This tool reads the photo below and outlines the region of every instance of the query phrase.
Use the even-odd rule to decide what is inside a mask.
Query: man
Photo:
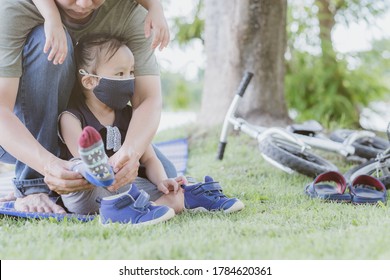
[[[137,175],[140,157],[150,143],[157,129],[161,111],[161,94],[160,81],[157,63],[153,53],[151,38],[145,38],[144,23],[147,12],[134,1],[126,0],[55,0],[68,33],[68,54],[62,64],[52,64],[43,52],[45,37],[42,18],[32,1],[20,0],[0,0],[1,5],[0,16],[0,130],[3,134],[0,138],[0,161],[16,164],[14,181],[16,198],[15,209],[21,211],[65,213],[64,209],[54,203],[48,196],[51,191],[62,194],[93,188],[78,173],[71,171],[71,163],[58,158],[59,154],[57,131],[57,117],[66,107],[74,83],[75,71],[73,56],[73,44],[85,34],[106,32],[125,38],[134,53],[136,64],[136,97],[132,105],[134,109],[133,118],[129,126],[127,139],[120,149],[110,160],[116,174],[113,188],[117,189],[125,184],[134,180]],[[163,12],[158,0],[139,1],[153,15]],[[166,22],[159,17],[153,17],[152,22],[153,29],[158,30]]]

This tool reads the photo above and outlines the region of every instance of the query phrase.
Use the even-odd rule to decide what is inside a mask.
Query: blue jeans
[[[67,32],[68,53],[64,63],[60,65],[55,65],[51,62],[47,60],[47,54],[43,53],[45,38],[44,30],[43,26],[37,26],[32,30],[27,39],[23,51],[23,73],[20,79],[19,86],[14,112],[40,144],[56,156],[60,156],[59,140],[57,133],[57,121],[59,113],[65,110],[76,78],[76,70],[73,52],[73,47],[72,40]],[[15,193],[16,197],[21,197],[36,193],[49,193],[50,191],[44,180],[43,175],[39,173],[22,162],[17,160],[0,147],[0,161],[15,164],[15,177],[13,181],[16,188]],[[176,177],[176,170],[170,161],[160,152],[155,148],[158,157],[162,163],[167,173],[168,177]]]
[[[73,54],[73,46],[69,34],[67,34],[68,44],[68,54],[65,61],[62,65],[55,65],[47,59],[48,55],[43,53],[45,38],[44,30],[43,26],[37,26],[32,30],[27,39],[23,51],[23,71],[20,79],[18,92],[14,109],[15,114],[42,146],[55,155],[59,157],[59,149],[57,131],[57,120],[59,113],[65,110],[75,81],[75,64]],[[49,193],[49,189],[44,182],[43,175],[19,161],[7,153],[0,147],[0,161],[8,163],[15,163],[15,177],[13,181],[16,188],[15,193],[17,197],[22,197],[30,194],[39,193]]]

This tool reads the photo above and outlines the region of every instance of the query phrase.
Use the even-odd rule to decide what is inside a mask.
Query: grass
[[[238,197],[245,203],[246,207],[243,211],[231,214],[183,213],[166,223],[142,228],[115,225],[108,227],[101,226],[98,220],[87,223],[73,221],[35,220],[13,219],[6,217],[0,217],[0,259],[138,259],[142,260],[153,259],[244,259],[390,259],[390,240],[387,235],[390,230],[390,217],[389,206],[385,205],[373,206],[327,203],[317,200],[312,200],[303,195],[303,189],[312,179],[301,175],[289,175],[278,170],[266,163],[261,157],[255,141],[244,135],[231,135],[223,161],[217,161],[215,157],[218,143],[218,131],[204,134],[182,129],[169,131],[159,135],[156,140],[165,140],[189,135],[190,148],[188,174],[199,179],[206,175],[210,175],[221,182],[227,195]],[[349,167],[339,156],[332,156],[332,161],[344,171]]]

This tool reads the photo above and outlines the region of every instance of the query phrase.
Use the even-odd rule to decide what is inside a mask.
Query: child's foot
[[[205,176],[204,183],[198,183],[191,185],[183,186],[184,191],[185,207],[186,209],[194,211],[222,211],[225,213],[229,213],[233,212],[238,211],[244,208],[244,204],[240,200],[236,198],[229,198],[224,195],[221,187],[218,182],[216,182],[209,176]]]
[[[79,172],[92,184],[96,186],[103,187],[107,187],[111,185],[114,181],[114,175],[113,171],[111,167],[108,163],[108,159],[105,153],[103,142],[99,133],[92,127],[88,126],[84,128],[82,133],[79,139],[79,153],[81,157],[82,162],[83,163],[79,162],[74,165],[73,170]]]
[[[151,225],[171,219],[175,214],[173,209],[163,205],[160,206],[154,205],[149,201],[149,195],[143,190],[140,191],[133,183],[128,192],[117,195],[104,198],[100,200],[100,220],[102,224],[116,223],[138,225]]]

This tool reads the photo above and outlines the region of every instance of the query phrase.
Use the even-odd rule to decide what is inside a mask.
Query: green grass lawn
[[[59,222],[48,220],[17,220],[0,216],[0,259],[214,259],[390,259],[390,217],[389,206],[379,206],[326,203],[322,201],[309,199],[303,193],[304,188],[312,179],[301,175],[289,175],[274,168],[263,160],[258,150],[256,142],[244,135],[231,135],[223,162],[215,159],[218,142],[218,131],[206,134],[195,133],[181,129],[165,132],[156,139],[163,140],[189,135],[189,154],[188,175],[201,179],[205,175],[211,175],[222,184],[227,195],[238,197],[247,205],[243,211],[227,215],[222,214],[184,213],[165,223],[143,228],[115,225],[104,228],[97,220],[87,223],[68,221]],[[344,172],[348,167],[342,158],[333,155],[332,160]]]

